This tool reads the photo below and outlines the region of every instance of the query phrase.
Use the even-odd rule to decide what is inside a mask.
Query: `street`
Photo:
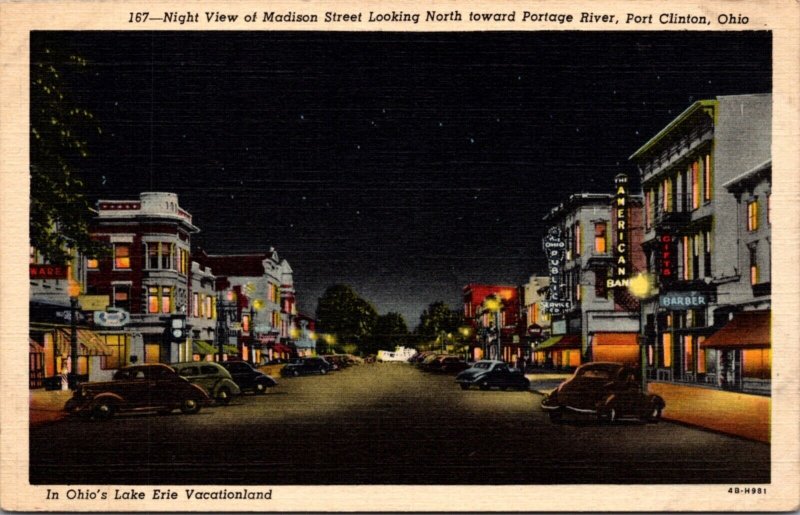
[[[326,375],[283,379],[265,396],[241,396],[226,407],[210,406],[195,415],[174,414],[163,416],[152,414],[120,415],[105,423],[71,418],[30,428],[30,481],[34,484],[312,484],[399,484],[718,483],[742,484],[763,483],[770,481],[770,446],[667,422],[652,424],[624,421],[611,426],[591,421],[570,421],[554,426],[538,406],[542,396],[528,391],[460,390],[451,376],[427,374],[403,362],[357,366]]]

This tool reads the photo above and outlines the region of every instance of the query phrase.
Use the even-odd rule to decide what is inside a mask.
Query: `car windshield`
[[[581,377],[593,379],[610,379],[614,376],[616,371],[608,368],[586,368],[580,370],[577,375]]]

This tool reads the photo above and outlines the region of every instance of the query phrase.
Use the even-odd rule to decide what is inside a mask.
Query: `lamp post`
[[[647,379],[646,375],[647,369],[646,337],[644,333],[644,327],[643,320],[644,314],[641,301],[651,296],[653,288],[652,285],[652,277],[641,272],[631,279],[629,283],[629,289],[630,293],[640,300],[640,317],[639,315],[640,327],[639,341],[640,347],[640,362],[641,384],[642,392],[647,392]]]
[[[503,361],[502,354],[501,330],[500,323],[500,312],[502,309],[502,303],[498,298],[491,296],[484,301],[485,308],[494,314],[497,343],[497,359]]]
[[[77,329],[77,314],[79,306],[78,301],[78,297],[80,293],[80,285],[76,282],[70,281],[68,292],[70,299],[70,338],[71,364],[68,377],[68,387],[74,390],[77,386],[77,370],[78,352]]]

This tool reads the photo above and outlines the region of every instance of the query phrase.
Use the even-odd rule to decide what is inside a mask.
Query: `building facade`
[[[522,318],[526,333],[524,339],[530,349],[528,354],[534,364],[540,364],[537,360],[537,356],[533,350],[536,344],[540,343],[549,338],[550,334],[550,315],[545,308],[546,294],[549,287],[549,277],[532,275],[527,282],[521,288]]]
[[[768,221],[769,183],[765,175],[771,154],[771,94],[726,96],[695,102],[632,155],[631,159],[639,168],[644,199],[644,248],[652,284],[642,301],[641,316],[642,336],[646,349],[646,369],[650,380],[699,384],[727,388],[743,388],[741,353],[727,353],[704,342],[745,310],[769,306],[769,250]],[[764,353],[759,353],[759,368],[764,369]]]
[[[177,194],[162,192],[143,192],[137,200],[100,200],[97,204],[97,213],[90,229],[93,239],[107,243],[111,249],[110,257],[86,260],[86,289],[89,296],[106,299],[107,305],[105,321],[101,321],[96,313],[94,321],[97,333],[112,352],[102,366],[109,376],[117,368],[134,363],[176,362],[192,359],[191,343],[187,337],[177,341],[169,340],[167,330],[172,318],[185,319],[190,310],[190,259],[191,237],[200,230],[192,224],[192,216],[179,206]]]
[[[552,209],[544,219],[550,225],[544,242],[550,280],[545,309],[551,316],[551,336],[535,346],[535,361],[554,368],[573,368],[590,361],[618,361],[639,363],[638,333],[639,329],[638,304],[634,305],[622,292],[626,286],[625,279],[633,268],[636,247],[624,241],[632,239],[632,223],[636,216],[636,204],[627,193],[621,206],[618,194],[582,193],[571,195],[567,201]],[[625,245],[620,247],[620,233]],[[624,217],[625,224],[619,224]]]
[[[287,358],[295,354],[292,342],[292,318],[296,313],[292,271],[287,260],[279,258],[277,251],[272,248],[267,252],[252,254],[204,255],[201,260],[210,267],[217,279],[217,288],[222,291],[222,302],[231,303],[234,311],[229,318],[233,321],[230,344],[235,344],[242,359],[255,363]]]
[[[528,350],[522,340],[521,334],[524,330],[523,321],[520,315],[521,308],[518,287],[511,285],[493,285],[472,283],[463,288],[464,316],[470,327],[469,357],[474,360],[487,359],[500,359],[514,363],[520,356],[525,357]]]

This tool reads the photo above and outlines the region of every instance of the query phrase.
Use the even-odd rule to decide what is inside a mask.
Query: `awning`
[[[546,340],[536,347],[534,348],[534,352],[545,350],[577,349],[580,349],[581,345],[581,339],[580,335],[560,335],[558,336],[554,336]]]
[[[767,348],[771,346],[770,331],[771,311],[766,310],[762,311],[744,311],[735,314],[732,320],[700,344],[700,348]]]
[[[292,351],[291,347],[289,347],[281,343],[275,343],[272,347],[272,348],[274,352],[283,353],[291,353]]]
[[[44,347],[32,339],[29,338],[29,353],[44,353],[45,351]]]
[[[78,354],[82,356],[93,355],[112,355],[112,351],[105,343],[102,338],[91,330],[78,328],[76,331],[78,346]],[[56,339],[58,352],[63,356],[70,355],[71,351],[70,330],[66,329],[58,329]]]
[[[631,345],[638,346],[638,333],[595,333],[592,341],[594,345]]]
[[[217,353],[218,349],[217,347],[206,341],[200,340],[192,340],[192,347],[193,353],[203,355],[212,355]]]

